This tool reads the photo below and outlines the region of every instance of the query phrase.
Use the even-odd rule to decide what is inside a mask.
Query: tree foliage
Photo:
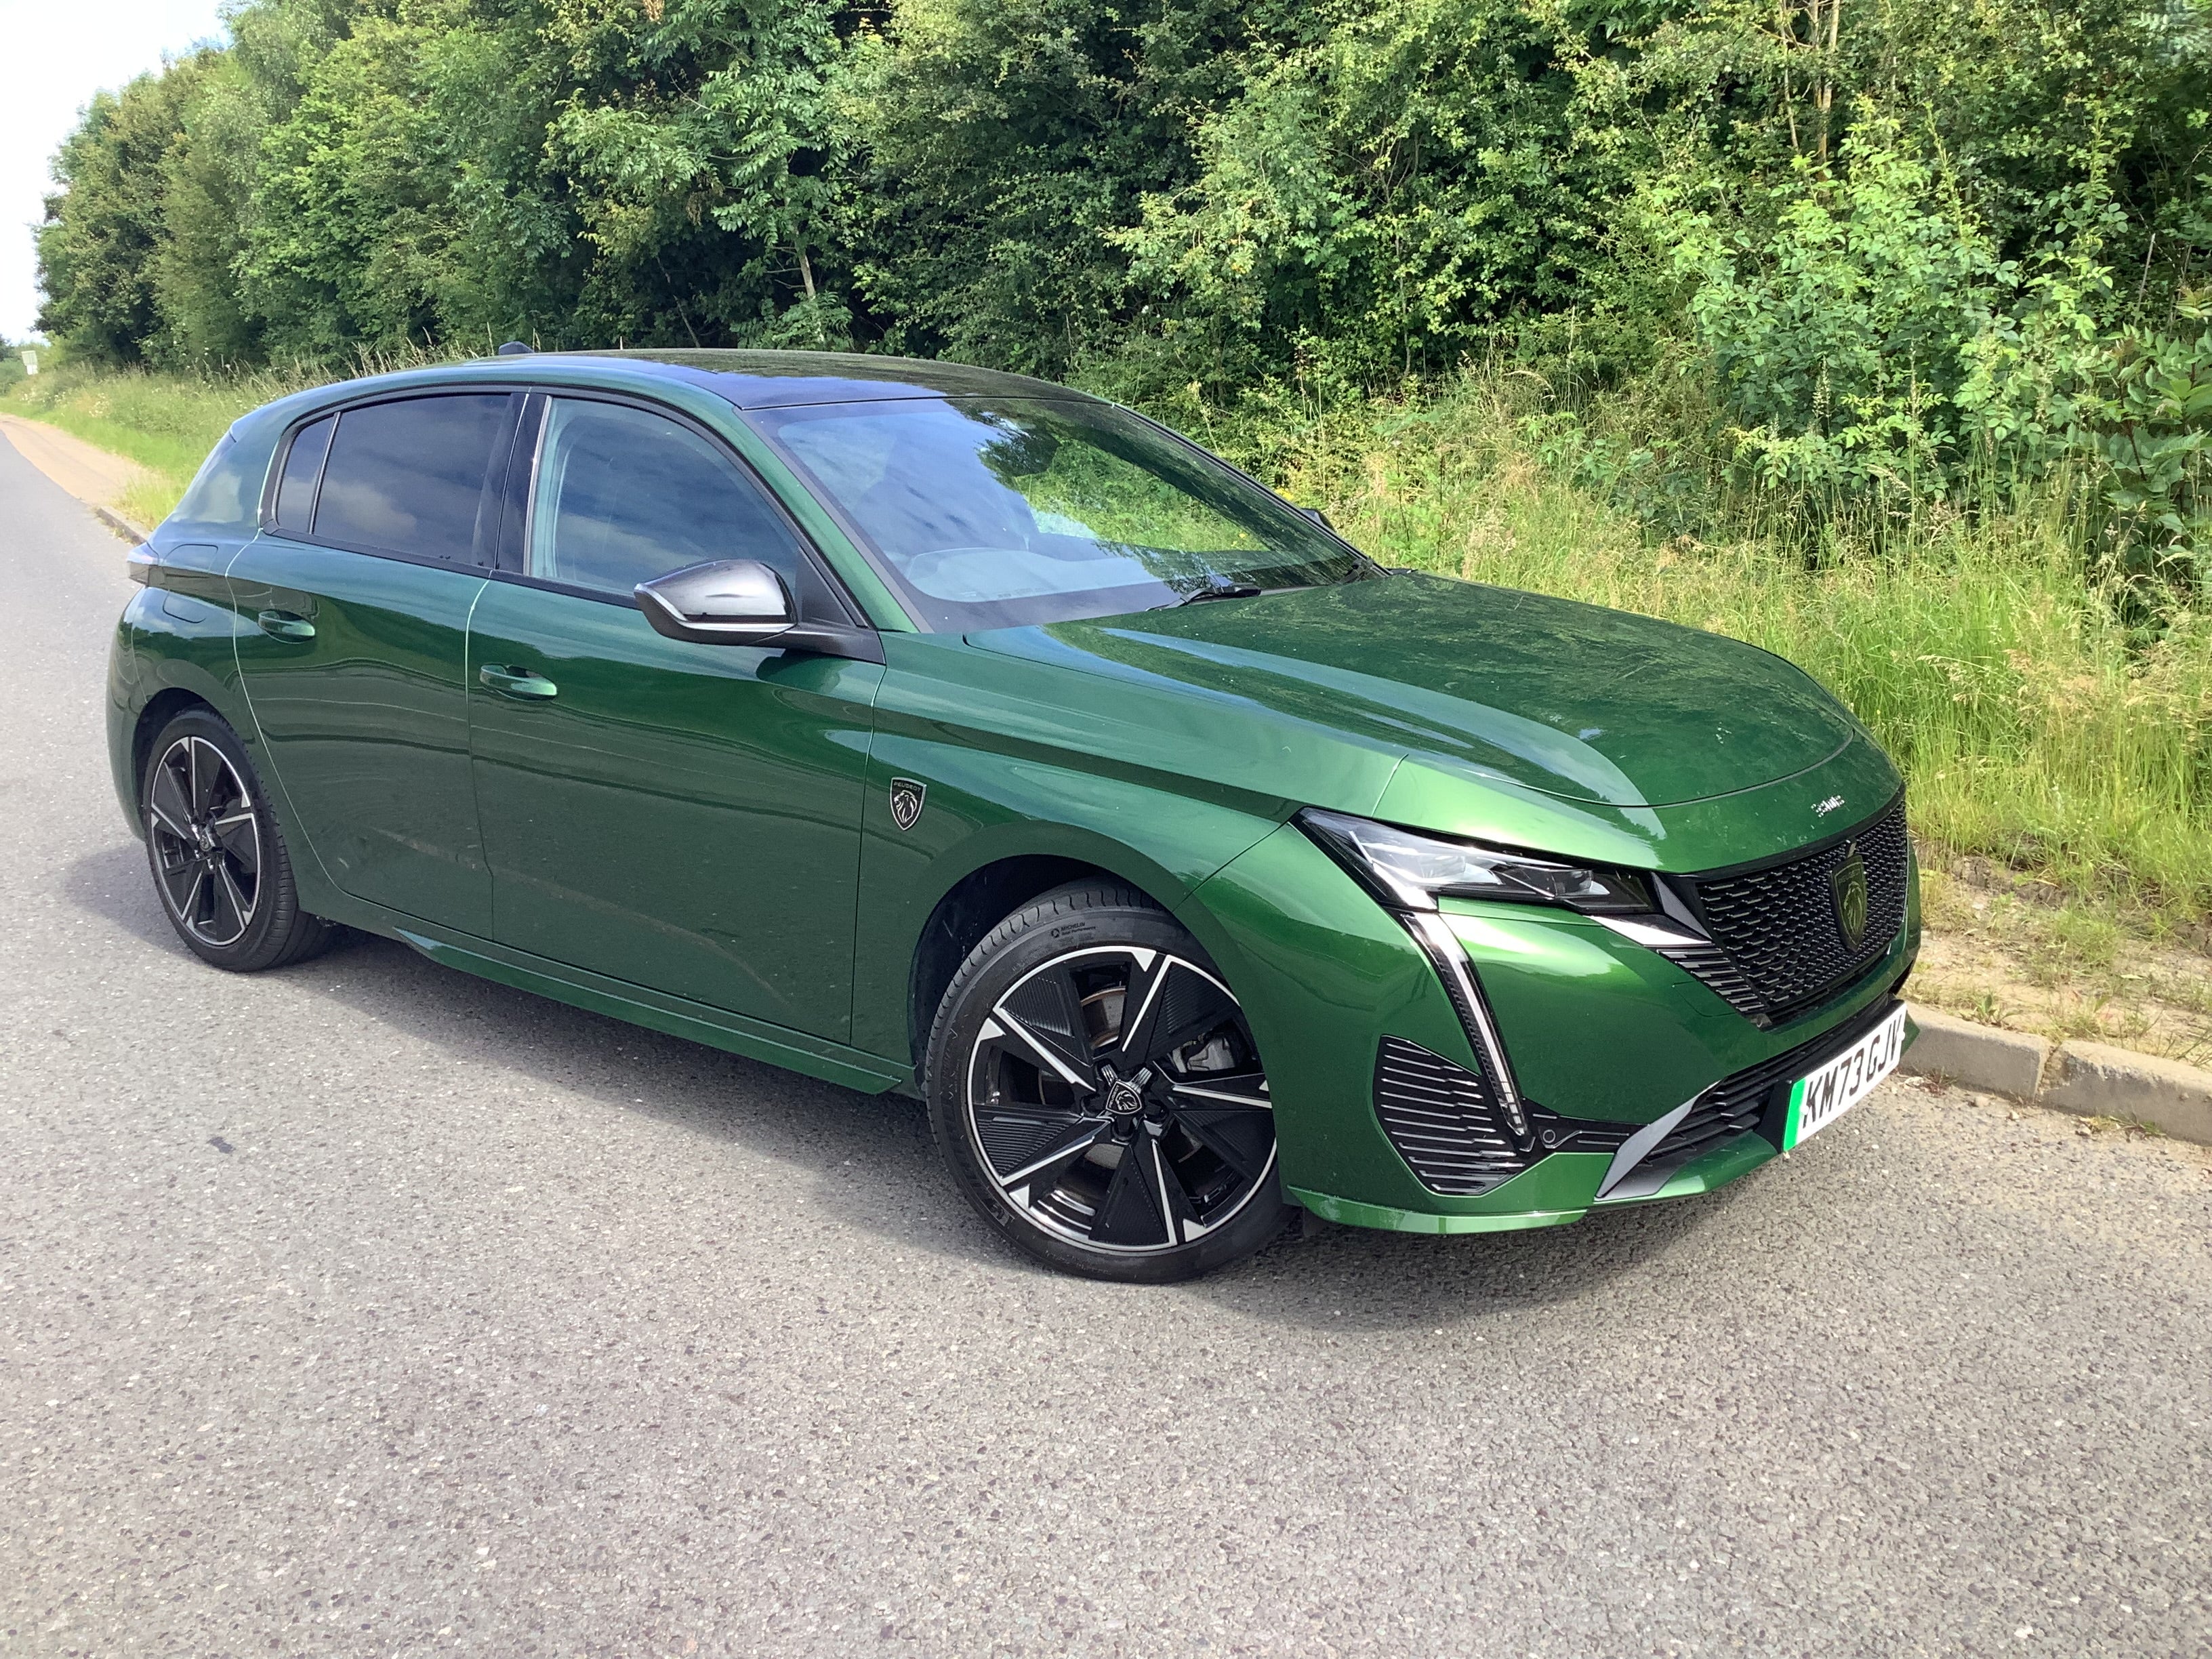
[[[1502,351],[1583,384],[1674,363],[1711,388],[1706,444],[1741,480],[1814,496],[1922,497],[2092,454],[2118,468],[2107,441],[2157,363],[2197,349],[2212,233],[2205,112],[2212,95],[2212,0],[2085,0],[2034,9],[1966,0],[240,0],[232,40],[94,100],[59,155],[40,247],[47,330],[82,356],[118,363],[226,364],[527,338],[549,345],[775,343],[944,354],[1156,396],[1191,388],[1214,403],[1295,379],[1374,390]],[[2179,546],[2200,535],[2192,493],[2157,486],[2132,520]],[[2204,429],[2195,392],[2158,401],[2154,426]]]

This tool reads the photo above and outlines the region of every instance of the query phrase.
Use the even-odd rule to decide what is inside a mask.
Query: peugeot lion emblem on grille
[[[895,822],[902,831],[911,830],[922,812],[927,787],[921,781],[902,777],[894,777],[890,781],[889,793],[890,811]]]
[[[1837,917],[1846,947],[1856,950],[1866,935],[1869,917],[1869,900],[1865,863],[1855,842],[1846,847],[1844,859],[1831,876]]]

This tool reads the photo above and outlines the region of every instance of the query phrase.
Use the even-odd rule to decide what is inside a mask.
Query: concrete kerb
[[[2165,1059],[2086,1042],[2057,1047],[2039,1036],[1994,1029],[1916,1006],[1911,1014],[1921,1032],[1900,1063],[1902,1070],[2075,1115],[2111,1117],[2152,1125],[2172,1138],[2212,1146],[2212,1073]]]
[[[134,545],[143,544],[149,538],[149,532],[112,508],[96,503],[88,503],[92,512],[106,527]]]

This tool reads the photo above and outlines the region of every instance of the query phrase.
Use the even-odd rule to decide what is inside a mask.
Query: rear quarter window
[[[281,472],[276,497],[275,522],[279,528],[295,535],[307,535],[311,526],[316,488],[336,424],[336,416],[326,416],[301,429],[290,443]]]
[[[258,454],[259,464],[248,477],[250,455],[234,431],[227,433],[210,453],[171,514],[172,520],[211,526],[244,526],[252,522],[258,503],[262,476],[268,462],[265,441]]]

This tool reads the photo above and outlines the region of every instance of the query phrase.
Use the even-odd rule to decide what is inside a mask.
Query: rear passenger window
[[[497,489],[488,485],[495,444],[507,429],[510,397],[500,393],[442,396],[378,404],[343,411],[330,449],[313,526],[316,539],[465,563],[479,562],[477,549],[493,541],[489,532],[479,539],[479,525],[498,511]]]
[[[315,488],[336,423],[335,417],[326,416],[301,429],[293,440],[280,477],[276,502],[276,523],[280,529],[301,537],[310,532]]]
[[[714,444],[671,420],[620,404],[556,398],[547,414],[530,521],[528,574],[626,596],[641,582],[708,560],[744,558],[765,562],[799,592],[802,556],[795,537],[759,485]]]

